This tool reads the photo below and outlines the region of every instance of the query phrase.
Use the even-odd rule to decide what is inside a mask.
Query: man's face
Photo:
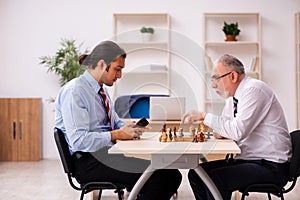
[[[224,67],[222,63],[217,63],[214,69],[213,68],[213,73],[211,78],[212,82],[212,88],[214,88],[218,95],[224,98],[228,98],[230,95],[231,82],[230,78],[232,74],[232,70],[228,68]]]
[[[112,86],[116,80],[121,78],[122,76],[122,70],[125,66],[125,58],[121,56],[111,63],[109,67],[108,71],[105,71],[102,77],[102,81],[105,85],[110,86]]]

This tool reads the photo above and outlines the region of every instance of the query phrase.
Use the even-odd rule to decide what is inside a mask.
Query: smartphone
[[[148,125],[149,123],[145,117],[143,117],[143,118],[139,120],[136,124],[136,125],[133,126],[133,128],[142,128]]]

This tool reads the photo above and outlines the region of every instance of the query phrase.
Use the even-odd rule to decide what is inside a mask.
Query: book
[[[210,56],[205,56],[205,63],[207,71],[211,72],[213,68],[213,63]]]
[[[259,62],[259,58],[257,57],[256,57],[252,59],[249,69],[249,72],[255,72],[258,66]]]

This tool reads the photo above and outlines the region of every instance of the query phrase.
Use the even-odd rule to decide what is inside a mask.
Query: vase
[[[151,33],[142,33],[142,41],[145,42],[149,42],[153,40],[153,34]]]
[[[237,41],[236,36],[237,35],[226,35],[226,40],[224,41]]]

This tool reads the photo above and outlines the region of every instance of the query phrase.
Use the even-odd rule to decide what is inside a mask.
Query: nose
[[[122,76],[122,71],[118,71],[117,73],[117,77],[119,80]]]
[[[217,88],[217,83],[214,81],[211,82],[211,87],[213,88]]]

